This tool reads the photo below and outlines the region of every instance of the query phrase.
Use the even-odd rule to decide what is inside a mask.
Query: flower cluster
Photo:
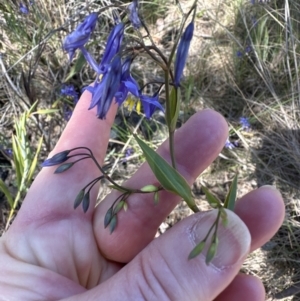
[[[97,118],[104,119],[114,99],[120,107],[129,97],[136,99],[138,104],[142,103],[144,113],[147,118],[151,118],[156,109],[164,110],[159,101],[159,89],[152,95],[146,95],[132,75],[130,71],[134,58],[133,54],[129,54],[124,55],[123,44],[125,24],[118,20],[108,36],[105,49],[100,62],[97,62],[89,52],[85,46],[95,28],[98,16],[96,13],[92,13],[70,34],[66,37],[63,43],[63,48],[68,54],[71,61],[74,56],[76,50],[80,50],[88,63],[97,74],[94,84],[85,88],[88,91],[93,95],[89,109],[97,107]],[[174,86],[178,87],[180,82],[188,52],[189,46],[193,33],[194,25],[190,23],[183,34],[178,47],[175,63],[175,73]],[[142,24],[139,18],[138,11],[138,1],[134,1],[128,6],[129,18],[134,29],[138,29]]]

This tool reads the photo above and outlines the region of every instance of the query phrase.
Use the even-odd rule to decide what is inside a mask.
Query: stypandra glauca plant
[[[182,16],[180,24],[177,29],[179,33],[168,57],[159,49],[152,38],[151,34],[140,13],[138,1],[134,1],[125,8],[116,5],[115,24],[107,39],[105,49],[100,62],[96,61],[88,50],[86,44],[90,39],[99,17],[97,13],[91,13],[63,41],[63,49],[68,55],[71,62],[76,52],[80,51],[96,75],[93,85],[86,87],[92,96],[90,105],[88,109],[97,108],[97,117],[104,120],[111,105],[114,101],[120,106],[125,102],[135,102],[138,111],[142,105],[144,114],[149,119],[157,109],[164,113],[169,135],[169,145],[171,160],[171,165],[135,134],[134,136],[155,176],[160,184],[156,186],[151,184],[135,189],[118,185],[103,169],[95,158],[91,150],[84,146],[78,147],[60,152],[43,162],[42,167],[59,165],[54,172],[58,175],[73,167],[77,162],[87,159],[93,160],[99,170],[99,176],[93,180],[80,190],[74,202],[74,209],[81,205],[84,212],[88,210],[90,202],[90,192],[93,186],[104,177],[111,183],[112,188],[117,190],[121,193],[107,212],[104,221],[104,227],[108,227],[111,233],[116,229],[119,210],[127,210],[127,201],[132,194],[153,194],[154,203],[159,202],[159,191],[165,190],[176,194],[182,198],[193,212],[199,211],[192,194],[191,188],[177,170],[175,156],[174,134],[181,104],[180,92],[181,88],[181,79],[188,55],[190,45],[194,32],[194,22],[197,11],[196,0],[185,14],[179,3],[177,4]],[[236,197],[236,191],[237,179],[235,178],[227,197],[223,204],[204,187],[204,191],[208,201],[212,207],[218,210],[217,217],[205,239],[194,248],[188,256],[192,259],[206,249],[206,260],[208,264],[215,256],[218,246],[218,227],[220,223],[227,224],[227,216],[225,208],[233,209]],[[161,68],[163,76],[161,81],[145,83],[141,87],[131,73],[131,66],[133,62],[139,55],[148,56]],[[152,96],[145,93],[148,84],[157,87]],[[163,92],[165,103],[161,104],[159,100]],[[125,32],[135,33],[127,36]]]

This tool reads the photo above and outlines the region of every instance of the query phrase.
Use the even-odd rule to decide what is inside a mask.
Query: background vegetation
[[[184,99],[180,114],[181,123],[185,122],[194,112],[208,107],[220,111],[230,124],[229,143],[219,157],[198,179],[194,185],[194,193],[200,206],[207,209],[201,187],[203,183],[222,199],[226,193],[235,173],[239,173],[239,196],[257,187],[267,184],[275,185],[282,193],[286,201],[286,219],[278,234],[262,248],[251,255],[244,266],[244,272],[259,276],[264,281],[269,299],[298,300],[297,295],[300,291],[300,204],[300,135],[299,124],[300,86],[299,73],[300,5],[297,1],[283,0],[260,1],[256,0],[201,0],[198,4],[195,32],[183,83]],[[65,95],[62,90],[68,85],[73,85],[76,93],[93,80],[93,71],[88,67],[83,58],[79,57],[70,64],[66,55],[61,48],[62,39],[90,12],[99,12],[104,7],[117,2],[110,0],[55,0],[25,1],[3,0],[0,5],[0,188],[0,234],[12,219],[35,175],[40,169],[39,165],[53,147],[64,128],[76,102],[76,98]],[[136,170],[141,162],[141,155],[125,125],[129,124],[145,136],[154,147],[166,137],[166,130],[161,116],[157,113],[153,120],[147,121],[139,114],[121,109],[111,132],[111,138],[106,160],[107,169],[116,181],[121,182]],[[174,38],[180,15],[174,0],[140,1],[141,13],[157,44],[164,52],[168,52]],[[112,10],[106,10],[101,16],[88,48],[98,59],[103,51],[105,38],[113,24]],[[134,65],[135,76],[141,78],[156,78],[160,76],[153,63],[143,58]],[[160,227],[160,234],[191,212],[181,203]],[[240,117],[247,117],[251,125],[247,126],[241,123]],[[193,1],[181,0],[183,7],[189,7]],[[103,196],[109,190],[104,184],[102,190]],[[128,5],[124,0],[120,5]]]

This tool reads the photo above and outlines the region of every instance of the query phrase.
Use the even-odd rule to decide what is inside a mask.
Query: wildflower
[[[75,89],[74,85],[70,84],[72,85],[64,85],[61,89],[61,93],[59,93],[63,96],[71,97],[76,105],[77,101],[78,103],[78,94]]]
[[[91,34],[95,28],[98,16],[97,13],[93,13],[88,16],[85,19],[82,23],[78,25],[76,29],[70,34],[66,37],[63,43],[63,50],[64,50],[68,53],[70,61],[71,61],[77,49],[84,46],[88,41],[90,37]]]
[[[101,119],[105,119],[105,117],[111,105],[113,99],[120,86],[121,74],[122,65],[121,64],[121,58],[117,55],[113,60],[108,68],[107,72],[103,76],[101,82],[97,81],[93,87],[89,86],[85,89],[92,93],[92,100],[89,109],[91,109],[97,106],[97,117]]]
[[[249,131],[251,127],[251,126],[247,117],[240,117],[239,121],[242,126],[242,130]]]
[[[20,4],[19,9],[21,13],[26,14],[30,13],[29,12],[29,11],[26,5],[25,5],[21,3]]]
[[[115,96],[116,98],[116,102],[120,105],[122,104],[127,97],[129,92],[136,97],[139,97],[139,85],[131,75],[130,72],[130,66],[132,61],[132,57],[127,57],[122,66],[122,68],[121,83],[118,91]]]
[[[124,33],[124,24],[122,23],[118,23],[113,29],[108,37],[107,42],[103,56],[99,67],[100,71],[101,74],[105,73],[113,57],[119,52],[121,44],[123,39]]]
[[[131,23],[135,29],[139,29],[141,27],[141,23],[140,19],[138,15],[138,0],[134,0],[128,7],[129,13],[129,18]]]
[[[7,156],[12,157],[13,155],[13,150],[10,148],[6,149],[5,148],[4,152]]]
[[[178,46],[175,61],[175,74],[174,83],[175,87],[179,86],[180,81],[186,61],[190,45],[191,40],[193,36],[194,27],[194,23],[192,21],[186,28],[186,29],[182,36]]]
[[[236,52],[236,56],[239,58],[243,57],[243,53],[239,50]]]
[[[140,94],[140,100],[143,106],[145,115],[148,119],[152,116],[154,112],[157,108],[163,111],[164,111],[163,107],[162,106],[159,102],[158,99],[159,101],[158,93],[155,93],[152,97],[145,95]]]
[[[249,45],[245,47],[245,53],[247,53],[247,54],[251,52],[252,51],[252,47]]]
[[[230,141],[228,137],[225,143],[225,147],[224,145],[225,148],[231,149],[235,148],[235,145],[234,144],[230,142]]]
[[[65,150],[67,151],[63,151],[44,161],[41,165],[43,167],[48,167],[63,163],[64,162],[69,159],[68,154],[72,151],[70,150]]]

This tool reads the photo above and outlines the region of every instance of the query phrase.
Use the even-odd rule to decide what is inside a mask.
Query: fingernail
[[[217,252],[210,264],[214,265],[216,268],[221,269],[231,266],[241,261],[247,255],[250,248],[251,238],[248,228],[246,226],[239,217],[230,210],[226,210],[228,221],[226,228],[225,229],[220,221],[217,234],[219,241]],[[218,210],[213,210],[204,214],[200,214],[197,221],[191,229],[191,236],[195,245],[202,241],[206,236],[209,230],[217,218]],[[205,257],[209,246],[210,238],[207,241],[206,247],[202,253]]]

